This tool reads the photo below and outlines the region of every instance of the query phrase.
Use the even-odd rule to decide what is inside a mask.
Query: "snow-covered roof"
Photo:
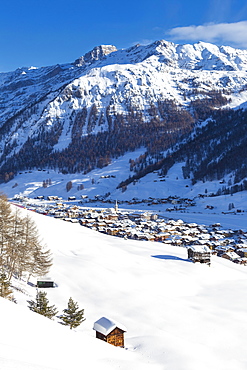
[[[225,252],[224,255],[226,255],[233,260],[234,259],[238,259],[240,257],[237,253],[233,252]]]
[[[37,282],[52,282],[55,280],[50,277],[44,276],[42,276],[37,278]]]
[[[201,253],[210,252],[210,250],[208,246],[204,245],[194,245],[190,246],[187,248],[192,250],[192,251]]]
[[[109,214],[113,214],[116,215],[117,214],[115,209],[113,208],[107,208],[105,211],[105,213]]]
[[[94,323],[93,329],[100,333],[104,335],[108,335],[110,333],[117,327],[122,330],[125,331],[127,331],[126,327],[119,323],[115,321],[113,321],[105,317],[102,317]]]
[[[245,253],[247,252],[247,248],[239,248],[238,250]]]

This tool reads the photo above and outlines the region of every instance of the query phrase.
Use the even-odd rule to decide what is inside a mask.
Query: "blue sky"
[[[46,66],[61,63],[71,62],[97,45],[106,44],[111,44],[119,48],[126,48],[137,43],[145,44],[162,39],[168,40],[178,43],[193,43],[199,41],[212,42],[247,49],[247,0],[148,0],[126,0],[122,1],[104,0],[1,0],[0,5],[0,72],[11,71],[19,67],[27,66]]]

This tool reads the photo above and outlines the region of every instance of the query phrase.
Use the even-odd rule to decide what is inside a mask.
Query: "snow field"
[[[245,318],[247,305],[244,293],[247,287],[246,277],[247,271],[245,266],[238,266],[228,261],[213,256],[211,267],[188,262],[185,248],[166,246],[160,243],[126,240],[101,234],[81,226],[68,223],[45,216],[31,213],[47,246],[53,251],[54,263],[50,274],[57,284],[56,288],[47,290],[50,303],[54,304],[61,310],[65,307],[70,296],[85,310],[86,321],[73,332],[20,306],[25,306],[24,300],[17,305],[7,302],[18,314],[25,315],[25,319],[19,323],[17,319],[14,323],[15,333],[7,324],[5,328],[8,340],[4,345],[17,345],[16,352],[11,351],[13,358],[9,353],[9,360],[36,362],[33,357],[37,343],[48,344],[53,343],[53,350],[48,350],[43,361],[41,369],[65,369],[69,360],[66,348],[75,353],[73,370],[83,365],[90,370],[92,365],[100,364],[107,369],[165,369],[178,370],[215,369],[219,370],[245,369],[247,358],[245,347],[247,325]],[[92,329],[93,325],[102,315],[116,320],[126,326],[125,342],[126,350],[113,347],[95,339],[95,333]],[[35,288],[28,287],[28,294],[35,296]],[[22,367],[0,367],[10,370]],[[19,342],[14,340],[19,335],[23,338]],[[26,329],[25,341],[22,336]],[[12,353],[23,353],[17,356]],[[5,315],[11,313],[6,310]]]

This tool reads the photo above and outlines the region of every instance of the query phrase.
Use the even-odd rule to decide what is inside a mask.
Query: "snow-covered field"
[[[205,182],[206,183],[199,182],[192,186],[190,180],[183,178],[182,169],[183,163],[176,164],[169,171],[165,178],[160,178],[158,173],[150,173],[136,182],[136,184],[129,184],[126,191],[122,193],[121,189],[116,189],[120,182],[129,178],[134,173],[130,171],[129,160],[136,159],[146,151],[143,148],[133,152],[128,153],[118,159],[114,159],[110,165],[101,169],[96,169],[87,174],[70,174],[66,175],[51,170],[47,171],[34,171],[20,173],[12,180],[5,184],[0,184],[0,192],[4,193],[11,199],[17,194],[31,198],[31,203],[37,202],[34,198],[41,195],[45,197],[55,195],[61,197],[66,201],[69,196],[75,196],[78,201],[82,201],[81,196],[84,195],[91,199],[98,195],[103,196],[108,193],[110,193],[107,199],[122,201],[126,201],[136,198],[142,200],[151,197],[156,199],[161,198],[166,198],[170,196],[176,196],[195,200],[196,205],[192,207],[188,207],[182,212],[166,212],[166,209],[175,205],[169,204],[152,204],[142,203],[131,205],[125,203],[119,207],[153,211],[158,212],[159,214],[188,221],[209,224],[215,222],[222,222],[223,227],[232,228],[245,228],[247,219],[247,191],[241,192],[230,195],[225,195],[214,197],[208,197],[200,198],[198,194],[207,195],[211,193],[216,193],[218,189],[227,184],[231,178],[229,175],[225,180],[225,184],[221,184],[219,181]],[[109,203],[103,204],[101,202],[87,203],[84,202],[83,206],[88,207],[113,207]],[[66,185],[70,180],[72,183],[71,191],[67,192]],[[38,204],[45,205],[52,204],[47,200],[45,201],[38,201]],[[43,182],[50,179],[50,184],[44,189]],[[229,215],[229,206],[230,202],[234,207]],[[83,190],[77,190],[81,185],[85,186]],[[242,210],[241,214],[233,214],[238,210]],[[111,176],[108,178],[101,178],[104,176]],[[212,210],[206,207],[213,206]]]
[[[247,268],[217,257],[213,256],[211,267],[192,263],[187,260],[186,248],[167,246],[161,243],[127,240],[101,234],[81,226],[23,210],[30,213],[34,219],[44,242],[53,252],[54,262],[50,274],[57,284],[56,288],[47,289],[49,301],[57,306],[60,312],[65,308],[70,296],[79,303],[80,308],[84,308],[86,320],[74,331],[32,312],[28,309],[26,300],[36,296],[36,287],[22,283],[21,287],[25,290],[26,294],[15,292],[18,305],[1,299],[0,325],[1,329],[0,352],[0,370],[33,370],[94,369],[98,367],[105,369],[130,369],[209,370],[245,370],[247,365],[247,355],[245,350],[247,326],[246,318],[247,304],[246,296],[247,284]],[[127,329],[125,336],[125,349],[114,347],[95,338],[93,325],[102,315],[122,323]]]
[[[247,268],[213,255],[211,267],[192,263],[187,260],[186,249],[153,242],[127,240],[101,234],[77,224],[69,223],[22,209],[22,212],[30,212],[36,223],[44,243],[53,253],[53,264],[50,274],[58,286],[47,290],[50,303],[57,305],[60,315],[71,297],[79,303],[80,308],[84,308],[86,320],[77,329],[72,331],[56,322],[52,321],[30,311],[26,302],[36,296],[36,287],[15,280],[14,284],[25,292],[15,291],[16,304],[0,299],[0,326],[1,330],[0,349],[0,370],[37,370],[100,369],[175,370],[247,370],[246,340],[247,324],[246,320],[247,304],[246,296],[247,286]],[[223,227],[246,230],[247,200],[246,191],[229,196],[198,198],[198,194],[215,191],[221,185],[217,182],[197,184],[192,188],[188,180],[183,179],[181,169],[182,164],[174,166],[169,172],[165,180],[161,182],[157,173],[150,174],[135,184],[130,184],[124,193],[116,189],[117,185],[129,176],[129,159],[136,159],[143,151],[139,150],[135,153],[129,153],[102,170],[95,170],[86,175],[65,175],[51,171],[35,171],[19,174],[9,183],[0,185],[0,192],[5,192],[10,199],[17,194],[29,197],[32,204],[38,201],[33,199],[39,195],[57,195],[65,199],[74,194],[79,201],[81,195],[86,195],[90,198],[110,192],[111,199],[126,200],[136,197],[140,199],[166,197],[173,195],[195,199],[196,205],[181,212],[166,212],[167,204],[148,205],[144,203],[133,205],[124,204],[119,207],[153,211],[168,217],[207,225],[219,221]],[[125,335],[125,349],[114,347],[95,338],[94,322],[103,316],[118,321],[128,329]],[[234,203],[234,210],[241,209],[241,213],[226,214],[229,203]],[[65,184],[71,180],[74,187],[67,193]],[[51,184],[46,189],[42,185],[46,179],[51,179]],[[83,205],[102,207],[102,202]],[[76,190],[81,183],[85,186],[83,190]],[[213,205],[213,210],[206,209],[206,205]],[[39,204],[50,204],[46,199]],[[101,178],[106,175],[114,175],[115,177]]]

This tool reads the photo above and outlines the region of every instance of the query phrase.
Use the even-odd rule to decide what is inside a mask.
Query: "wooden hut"
[[[41,277],[37,279],[37,287],[40,288],[47,288],[54,287],[55,285],[53,280],[49,277]]]
[[[94,327],[93,328],[96,332],[96,338],[103,340],[112,345],[117,346],[124,347],[124,332],[126,332],[126,328],[121,324],[104,317],[103,317],[94,323]]]
[[[195,263],[196,262],[205,263],[209,265],[210,265],[211,260],[210,259],[211,254],[210,253],[210,249],[205,245],[193,245],[188,248],[188,259],[189,259]]]

